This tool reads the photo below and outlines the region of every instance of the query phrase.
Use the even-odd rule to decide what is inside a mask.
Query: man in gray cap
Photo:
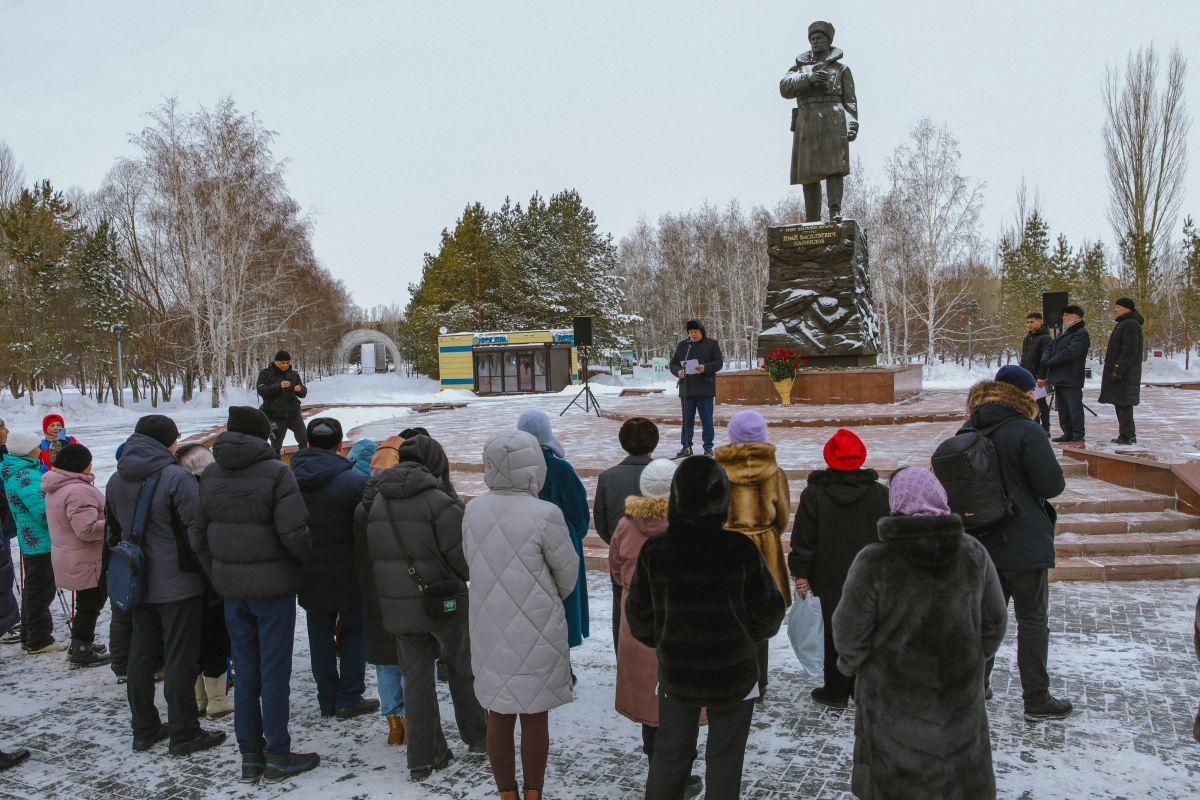
[[[792,120],[793,142],[790,183],[803,186],[807,222],[821,222],[821,181],[825,179],[830,218],[840,220],[844,176],[851,172],[848,143],[855,140],[858,132],[858,110],[854,82],[850,69],[841,62],[843,51],[832,47],[834,28],[828,22],[817,21],[808,26],[808,37],[812,49],[800,55],[780,83],[780,93],[786,99],[795,99],[797,103]],[[847,114],[852,118],[847,125]]]

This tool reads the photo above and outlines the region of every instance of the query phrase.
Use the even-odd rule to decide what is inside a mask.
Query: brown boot
[[[519,800],[517,790],[512,790],[508,791],[500,791],[500,796],[501,800]]]
[[[404,716],[388,715],[387,719],[389,726],[388,745],[407,745],[407,735],[406,724]]]
[[[524,788],[524,800],[542,800],[542,789],[536,789]]]

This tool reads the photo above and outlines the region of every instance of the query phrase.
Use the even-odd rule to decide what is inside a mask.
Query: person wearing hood
[[[371,462],[378,447],[377,443],[369,439],[362,439],[354,444],[347,456],[351,462],[354,469],[366,477],[371,477]]]
[[[730,517],[726,528],[748,536],[763,555],[769,570],[775,578],[786,608],[791,605],[792,597],[781,537],[791,515],[791,496],[786,474],[776,463],[776,446],[767,443],[767,424],[756,411],[746,410],[737,413],[731,418],[727,428],[730,444],[716,449],[715,457],[725,470],[731,485]],[[760,667],[760,697],[765,697],[768,678],[768,643],[764,640],[758,644]]]
[[[281,350],[275,354],[272,364],[260,371],[257,381],[257,392],[262,400],[260,409],[271,422],[270,442],[279,457],[288,429],[293,432],[300,450],[306,447],[306,429],[301,413],[301,399],[307,397],[307,387],[303,385],[299,374],[291,368],[291,356],[287,351]]]
[[[674,461],[657,458],[640,471],[638,491],[625,499],[625,512],[612,535],[609,551],[609,566],[615,584],[622,590],[627,590],[632,580],[639,553],[649,537],[666,530],[671,483],[677,467]],[[617,614],[620,642],[617,652],[617,667],[615,709],[630,720],[642,724],[643,753],[652,761],[659,722],[658,707],[658,662],[655,650],[633,638],[622,602]],[[688,778],[684,789],[683,798],[699,796],[703,782],[697,774]],[[708,724],[703,718],[699,724]]]
[[[92,455],[83,445],[71,444],[62,448],[56,456],[52,470],[42,477],[48,526],[52,544],[51,555],[55,587],[76,592],[75,612],[71,624],[72,639],[69,654],[70,669],[105,665],[111,661],[102,648],[98,651],[94,648],[95,627],[98,617],[107,600],[106,586],[102,580],[102,566],[105,529],[104,494],[93,486]]]
[[[443,733],[436,688],[435,661],[440,655],[449,670],[449,686],[459,733],[471,753],[486,753],[487,717],[476,696],[468,621],[469,602],[467,583],[471,576],[463,548],[463,508],[438,488],[438,474],[446,460],[441,446],[428,436],[419,435],[406,439],[399,452],[400,463],[382,474],[368,516],[367,539],[384,626],[394,637],[403,678],[410,778],[418,782],[449,765],[454,756]]]
[[[861,800],[897,797],[929,797],[977,800],[997,797],[984,688],[985,665],[1004,639],[1007,617],[1000,581],[986,550],[976,537],[965,535],[960,516],[950,513],[945,490],[931,472],[910,466],[895,473],[890,482],[890,515],[878,521],[879,542],[866,546],[853,561],[833,621],[839,668],[845,675],[855,675],[855,743],[851,790]]]
[[[1044,350],[1041,363],[1046,367],[1046,381],[1055,391],[1062,435],[1054,439],[1056,443],[1085,442],[1086,426],[1083,404],[1083,390],[1085,383],[1086,361],[1090,348],[1090,336],[1083,319],[1083,309],[1076,305],[1068,305],[1062,311],[1063,329]]]
[[[646,800],[673,800],[684,790],[695,757],[701,711],[707,709],[709,731],[706,748],[705,796],[711,800],[731,800],[739,796],[744,755],[760,679],[758,644],[777,633],[786,608],[777,583],[759,550],[747,536],[727,529],[732,493],[724,468],[711,458],[693,457],[683,460],[673,477],[667,513],[668,529],[647,539],[638,556],[624,609],[632,637],[656,651],[658,666],[658,726],[646,789]]]
[[[201,640],[199,670],[195,685],[195,691],[198,713],[213,721],[234,713],[233,699],[229,694],[232,676],[229,667],[232,650],[224,615],[224,600],[212,587],[206,576],[203,611],[201,621]],[[177,462],[198,480],[204,471],[214,460],[211,450],[202,443],[195,442],[179,446],[176,452]]]
[[[531,409],[523,413],[518,420],[517,430],[529,433],[538,440],[548,471],[538,494],[540,499],[553,503],[562,511],[579,559],[579,573],[575,588],[563,601],[567,619],[570,647],[582,645],[582,639],[590,637],[590,622],[583,542],[590,526],[590,513],[586,490],[573,467],[565,458],[565,449],[553,435],[549,418],[541,410]]]
[[[40,444],[39,458],[40,470],[43,474],[49,471],[59,451],[65,446],[78,443],[74,437],[69,436],[65,430],[63,417],[58,414],[49,414],[44,417],[42,422],[43,438]]]
[[[291,674],[296,615],[296,596],[304,584],[304,566],[314,546],[307,529],[308,512],[293,472],[279,459],[269,440],[273,429],[267,416],[254,407],[232,406],[225,431],[217,437],[212,450],[215,462],[205,469],[200,481],[200,505],[192,544],[216,590],[225,600],[225,618],[231,642],[235,681],[235,733],[241,755],[241,782],[279,782],[316,767],[321,760],[316,753],[293,753],[288,728]]]
[[[3,482],[0,478],[0,643],[14,643],[20,641],[20,604],[13,590],[15,583],[15,570],[11,557],[11,540],[17,536],[13,514],[9,508]],[[0,471],[3,467],[3,456],[8,453],[7,444],[9,432],[4,420],[0,418]]]
[[[549,748],[548,711],[574,700],[568,622],[564,600],[573,594],[581,575],[581,559],[560,506],[539,498],[549,471],[543,442],[525,431],[505,431],[489,439],[483,450],[484,478],[489,491],[472,499],[463,516],[464,547],[472,575],[470,618],[471,659],[476,671],[475,691],[481,705],[488,710],[487,751],[501,800],[517,800],[515,725],[520,718],[524,800],[541,800]]]
[[[1054,532],[1057,514],[1048,500],[1061,494],[1066,486],[1062,468],[1053,449],[1035,420],[1037,409],[1033,397],[1036,381],[1029,372],[1015,365],[1006,365],[997,372],[994,381],[983,381],[972,388],[968,398],[969,426],[979,431],[998,426],[989,434],[999,465],[1000,475],[1012,514],[979,536],[997,570],[1006,605],[1011,598],[1017,623],[1017,663],[1020,674],[1026,719],[1031,721],[1062,718],[1072,713],[1072,703],[1054,697],[1049,693],[1048,656],[1050,634],[1048,608],[1048,570],[1055,566]],[[990,680],[993,662],[989,660],[986,673]]]
[[[132,714],[134,752],[145,751],[169,736],[171,755],[185,755],[214,747],[225,741],[225,732],[203,730],[199,725],[194,686],[198,668],[205,582],[201,567],[190,546],[189,536],[200,510],[196,479],[176,461],[175,454],[179,433],[174,421],[163,415],[148,415],[139,419],[105,491],[105,513],[110,548],[131,538],[139,501],[149,478],[156,477],[158,482],[150,488],[148,511],[139,541],[144,557],[142,601],[130,611],[132,634],[128,656],[127,696]],[[168,725],[162,725],[155,704],[155,669],[165,657],[164,697],[167,703]]]
[[[659,432],[656,424],[650,420],[642,417],[634,417],[624,421],[617,435],[621,446],[629,455],[618,464],[603,471],[598,477],[594,505],[594,522],[598,535],[608,545],[625,513],[626,498],[640,494],[639,482],[642,471],[652,460],[652,454],[659,441]],[[612,571],[613,610],[613,636],[614,650],[619,651],[619,634],[622,611],[622,586],[617,579],[617,573]]]
[[[23,560],[23,579],[20,612],[20,640],[22,649],[34,654],[61,652],[67,648],[53,637],[53,620],[50,609],[56,595],[51,557],[51,540],[47,523],[40,458],[41,437],[35,431],[15,430],[8,434],[8,452],[3,455],[0,464],[0,475],[16,530],[19,547]]]
[[[1140,391],[1144,341],[1143,334],[1144,317],[1136,310],[1134,301],[1128,298],[1120,298],[1113,304],[1117,322],[1109,339],[1104,360],[1102,380],[1099,403],[1114,405],[1119,425],[1119,436],[1111,442],[1121,445],[1136,443],[1136,431],[1133,408],[1140,403]]]
[[[716,375],[723,366],[723,356],[718,342],[708,337],[704,326],[697,318],[686,322],[687,338],[678,343],[668,367],[672,375],[677,376],[682,409],[681,449],[675,458],[691,457],[693,448],[695,416],[699,414],[702,427],[702,442],[705,456],[712,456],[715,437],[713,411],[716,394]]]
[[[812,471],[800,497],[791,536],[788,564],[798,592],[803,595],[810,591],[820,599],[824,628],[824,685],[811,691],[814,702],[837,708],[845,708],[854,693],[854,677],[843,675],[837,667],[838,653],[835,643],[833,617],[842,595],[843,586],[852,563],[863,548],[878,541],[878,521],[890,513],[888,489],[879,482],[876,470],[862,468],[868,453],[860,438],[850,431],[839,429],[824,446],[824,457],[828,469]]]
[[[308,532],[313,544],[312,555],[304,564],[304,579],[298,594],[298,603],[306,612],[312,672],[317,686],[317,698],[321,716],[347,719],[379,710],[379,700],[364,700],[366,653],[360,598],[353,561],[353,518],[368,477],[356,469],[352,461],[339,455],[343,436],[341,424],[334,418],[320,417],[310,420],[306,428],[308,446],[294,455],[289,463],[308,511]],[[338,627],[341,631],[339,667]]]

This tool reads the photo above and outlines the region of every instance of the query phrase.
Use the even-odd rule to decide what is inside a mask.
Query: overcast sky
[[[288,160],[289,190],[316,219],[316,254],[364,306],[407,300],[407,284],[418,279],[423,258],[469,202],[497,205],[574,187],[618,240],[638,219],[712,203],[773,204],[789,193],[790,103],[779,98],[778,80],[804,49],[809,21],[830,20],[856,80],[862,128],[852,152],[875,175],[918,118],[927,115],[959,139],[964,173],[986,184],[985,231],[990,237],[1012,213],[1014,192],[1023,177],[1037,191],[1054,235],[1110,241],[1101,136],[1101,89],[1106,63],[1123,63],[1128,49],[1153,42],[1163,55],[1177,41],[1186,55],[1200,54],[1200,8],[1195,0],[1101,0],[850,2],[394,2],[57,2],[0,0],[0,133],[33,179],[94,190],[116,158],[136,154],[127,141],[165,96],[177,95],[186,111],[228,95],[278,133],[275,154]],[[1200,125],[1192,126],[1186,212],[1200,218]],[[1200,59],[1191,59],[1187,98],[1192,115],[1200,113]]]

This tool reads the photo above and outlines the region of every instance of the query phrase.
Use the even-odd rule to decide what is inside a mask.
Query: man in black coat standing
[[[1027,333],[1023,340],[1020,366],[1035,376],[1038,388],[1044,388],[1048,369],[1042,362],[1043,355],[1053,338],[1048,328],[1044,325],[1042,313],[1032,312],[1027,315]],[[1050,409],[1046,397],[1041,397],[1036,400],[1039,411],[1038,420],[1049,437],[1050,431]]]
[[[1119,298],[1114,306],[1117,322],[1108,342],[1105,355],[1099,403],[1114,404],[1119,424],[1119,437],[1112,440],[1115,444],[1126,445],[1136,442],[1136,430],[1134,420],[1133,407],[1140,403],[1141,368],[1143,357],[1143,331],[1144,317],[1136,310],[1134,300],[1127,298]]]
[[[659,430],[653,421],[642,417],[633,417],[624,422],[618,434],[621,446],[629,455],[617,465],[603,471],[598,478],[593,515],[597,532],[607,546],[610,542],[617,526],[624,515],[626,498],[641,495],[640,482],[642,471],[653,459],[653,452],[659,441]],[[618,644],[622,603],[622,586],[612,577],[613,603],[613,640],[615,653]]]
[[[1055,389],[1062,435],[1052,440],[1059,443],[1070,442],[1083,442],[1086,436],[1083,402],[1083,389],[1085,381],[1085,363],[1090,347],[1090,337],[1083,320],[1083,311],[1078,305],[1068,305],[1063,310],[1063,329],[1044,351],[1041,361],[1047,369],[1045,381]]]
[[[971,388],[967,405],[971,415],[968,424],[977,431],[995,427],[989,435],[995,449],[1002,483],[1011,508],[1011,515],[979,536],[990,555],[998,573],[1006,604],[1012,599],[1017,625],[1017,660],[1022,688],[1026,720],[1066,717],[1072,710],[1071,702],[1055,698],[1049,693],[1048,656],[1049,636],[1048,613],[1048,570],[1055,566],[1054,528],[1057,516],[1047,499],[1061,495],[1066,485],[1057,456],[1034,418],[1038,410],[1032,396],[1037,382],[1031,373],[1012,364],[998,370],[995,381],[984,381]],[[994,658],[987,663],[989,685]]]
[[[307,387],[303,385],[297,372],[291,368],[291,357],[287,351],[281,350],[276,353],[272,364],[260,372],[257,382],[257,393],[262,399],[261,410],[271,422],[270,442],[279,456],[287,432],[290,428],[296,438],[298,449],[303,450],[308,445],[305,425],[300,413],[301,399],[307,396]]]
[[[681,449],[675,458],[692,456],[693,436],[695,417],[698,412],[701,419],[704,455],[712,457],[715,435],[713,419],[713,409],[716,393],[716,374],[723,367],[723,358],[718,341],[707,337],[705,328],[699,320],[693,319],[686,323],[688,338],[678,344],[669,366],[671,373],[679,378],[679,391],[682,409]]]

